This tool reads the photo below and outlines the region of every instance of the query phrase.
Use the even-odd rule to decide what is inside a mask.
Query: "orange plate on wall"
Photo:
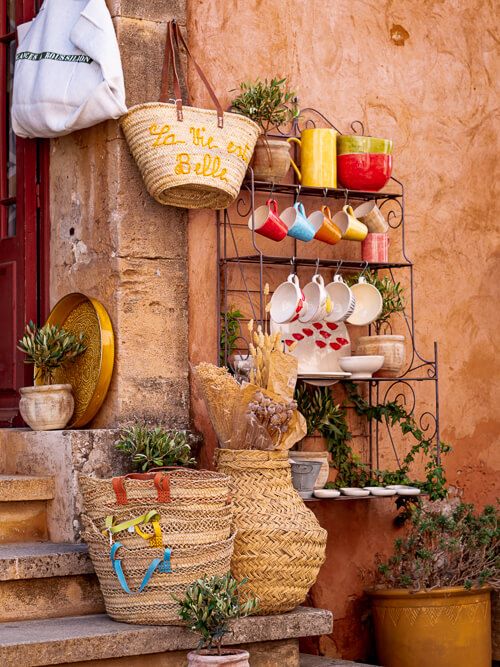
[[[47,319],[47,324],[58,325],[75,335],[83,331],[87,348],[74,362],[56,370],[54,374],[54,383],[67,383],[72,385],[75,402],[75,409],[67,428],[81,428],[90,422],[97,413],[104,402],[111,380],[114,362],[114,336],[111,321],[107,312],[101,303],[80,293],[72,293],[63,297],[53,308]]]

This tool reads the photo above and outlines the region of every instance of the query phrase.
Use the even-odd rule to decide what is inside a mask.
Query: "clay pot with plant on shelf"
[[[382,355],[384,359],[383,366],[373,375],[377,377],[399,377],[404,367],[406,354],[405,347],[405,336],[389,333],[383,333],[390,325],[391,317],[395,314],[404,312],[405,304],[403,287],[399,282],[395,282],[386,276],[380,278],[377,271],[365,273],[366,281],[377,288],[382,297],[382,310],[380,315],[372,324],[375,329],[375,334],[359,337],[355,351],[359,355]],[[354,276],[348,279],[349,284],[354,284],[359,276]]]
[[[34,430],[54,430],[63,429],[68,423],[74,411],[74,401],[71,384],[52,384],[55,370],[73,361],[87,349],[84,343],[84,334],[75,335],[56,325],[47,324],[40,328],[31,321],[26,327],[24,336],[18,342],[18,349],[26,355],[25,363],[34,365],[34,374],[35,386],[20,388],[21,397],[19,407],[22,418]]]
[[[261,127],[261,133],[256,144],[251,164],[256,181],[280,182],[285,178],[291,166],[290,153],[290,144],[284,139],[269,136],[270,131],[290,122],[297,115],[297,107],[295,103],[296,94],[288,90],[286,83],[286,78],[249,82],[241,82],[240,87],[240,94],[232,101],[231,108],[235,111],[251,119]]]
[[[258,601],[254,598],[250,598],[243,602],[240,597],[240,587],[244,582],[237,582],[230,573],[223,576],[215,576],[196,581],[187,588],[184,598],[177,600],[180,605],[179,616],[188,626],[190,630],[200,635],[200,641],[198,649],[188,654],[188,667],[196,667],[209,666],[216,667],[223,665],[230,667],[249,667],[249,652],[236,648],[222,648],[222,641],[225,635],[231,632],[230,624],[232,620],[250,615],[258,611]]]

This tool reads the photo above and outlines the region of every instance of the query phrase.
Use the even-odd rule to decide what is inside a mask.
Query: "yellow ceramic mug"
[[[291,137],[287,141],[297,143],[300,147],[301,159],[300,157],[301,169],[291,160],[292,165],[302,186],[337,188],[337,163],[336,154],[337,132],[329,128],[312,128],[301,131],[301,138]]]
[[[345,205],[342,210],[337,213],[333,216],[332,221],[340,230],[342,235],[342,238],[347,240],[362,241],[365,239],[368,233],[368,228],[354,216],[354,212],[351,206]]]

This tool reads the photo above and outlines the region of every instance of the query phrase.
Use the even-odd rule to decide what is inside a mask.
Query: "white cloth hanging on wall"
[[[45,0],[36,18],[18,27],[18,42],[13,87],[12,124],[15,134],[21,137],[56,137],[90,126],[111,118],[117,118],[126,112],[124,80],[119,50],[111,17],[104,0]]]

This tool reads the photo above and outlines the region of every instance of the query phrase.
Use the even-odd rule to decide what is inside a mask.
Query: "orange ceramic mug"
[[[320,210],[313,212],[308,218],[308,220],[313,227],[315,231],[314,239],[319,240],[331,245],[334,245],[340,241],[342,237],[341,229],[332,221],[331,212],[329,206],[323,205]]]

